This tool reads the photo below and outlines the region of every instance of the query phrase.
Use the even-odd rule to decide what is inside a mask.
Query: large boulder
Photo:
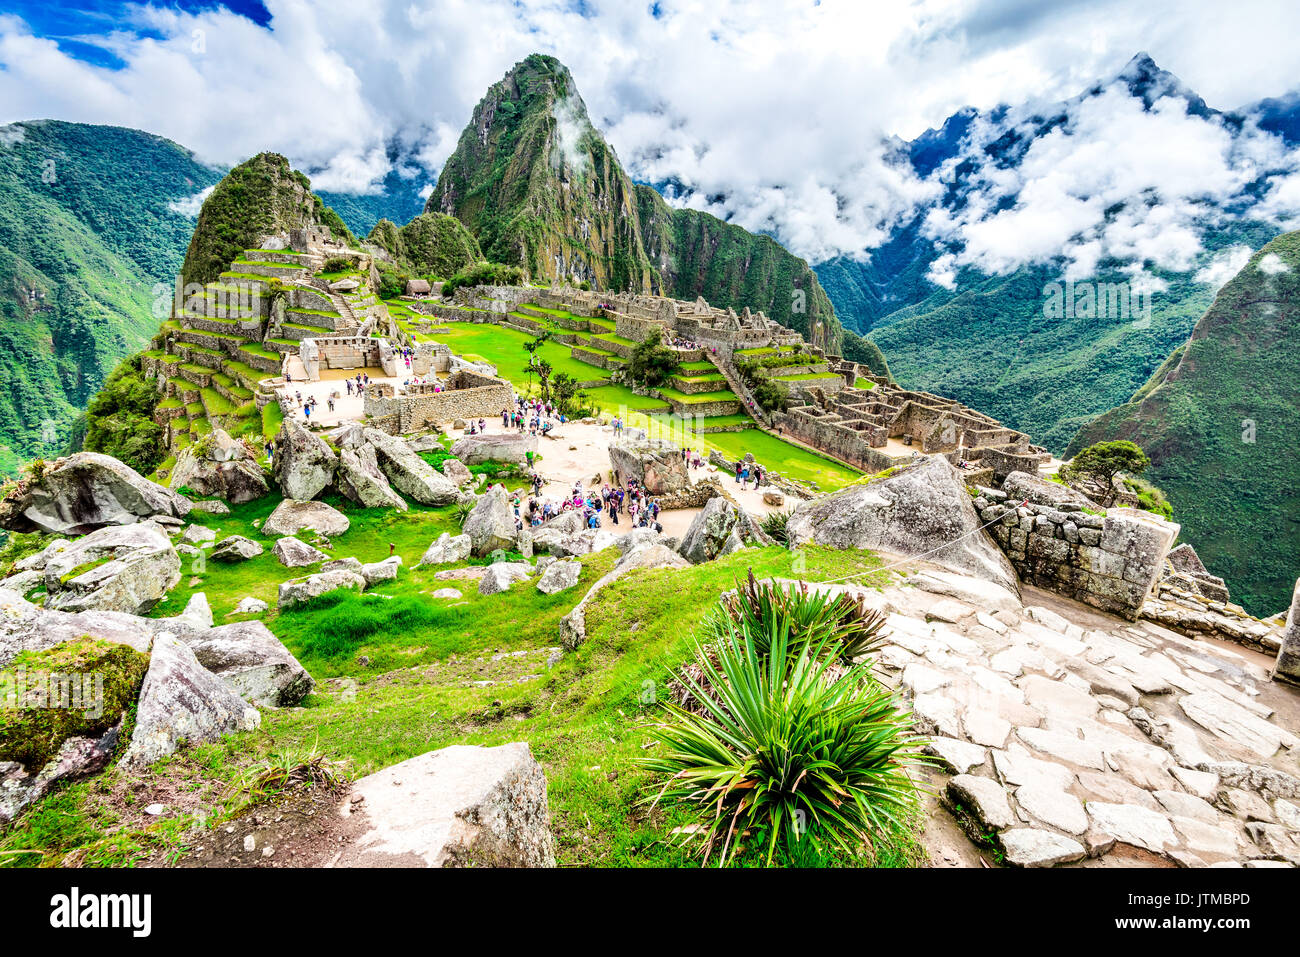
[[[722,496],[715,496],[707,501],[703,509],[695,517],[681,541],[679,553],[694,565],[729,554],[748,545],[770,545],[772,541],[745,511]]]
[[[182,742],[189,746],[216,741],[225,734],[256,729],[260,724],[261,717],[257,709],[244,701],[228,683],[204,667],[190,648],[172,633],[160,633],[153,642],[150,663],[137,704],[135,725],[130,744],[121,762],[128,766],[147,766],[176,751]]]
[[[812,543],[839,549],[868,549],[927,560],[956,571],[981,577],[1018,594],[1018,579],[1007,558],[982,529],[960,473],[941,455],[928,456],[891,474],[800,505],[786,522],[790,548]]]
[[[343,844],[320,849],[338,867],[554,867],[554,841],[550,829],[545,774],[524,742],[489,747],[457,745],[430,752],[389,767],[357,781],[340,805],[340,814],[346,818],[351,839]]]
[[[472,555],[485,556],[496,550],[507,550],[514,546],[517,535],[513,510],[508,492],[502,485],[494,485],[478,499],[474,507],[467,516],[461,531],[470,537],[472,545]]]
[[[395,489],[423,504],[435,506],[446,505],[456,501],[458,493],[457,485],[435,469],[410,447],[404,439],[373,428],[367,428],[364,432],[365,439],[373,448],[379,466]]]
[[[538,448],[538,441],[536,436],[529,434],[507,433],[494,433],[462,437],[452,445],[451,453],[467,466],[489,462],[502,462],[520,465],[527,465],[527,452],[536,452]]]
[[[1066,485],[1052,481],[1021,471],[1012,471],[1004,481],[1001,489],[1007,494],[1008,498],[1017,502],[1023,501],[1050,506],[1062,511],[1078,511],[1088,508],[1096,508],[1096,504],[1085,495]]]
[[[21,594],[7,588],[0,588],[0,667],[6,665],[21,651],[39,652],[86,635],[102,640],[126,645],[140,652],[148,652],[152,638],[151,621],[128,613],[104,611],[63,612],[41,607],[25,600]]]
[[[258,707],[289,707],[295,705],[314,689],[313,679],[277,637],[259,620],[246,620],[209,628],[180,627],[175,630],[176,637],[188,646],[202,666],[225,681],[244,700]]]
[[[440,467],[443,474],[458,487],[463,487],[474,482],[474,475],[465,464],[455,458],[448,458],[443,461]]]
[[[364,590],[366,585],[364,577],[358,573],[341,568],[280,583],[278,591],[278,607],[285,608],[301,603],[338,589],[352,589],[359,592]]]
[[[395,580],[402,565],[401,556],[395,555],[379,562],[362,564],[361,574],[368,588],[382,582]]]
[[[233,535],[223,539],[214,546],[209,556],[212,561],[230,563],[241,562],[261,555],[264,550],[261,544],[243,536]]]
[[[322,502],[293,500],[286,498],[275,509],[263,524],[261,530],[264,535],[281,537],[285,536],[292,537],[308,528],[331,539],[348,531],[350,524],[349,519],[339,511]]]
[[[1287,615],[1273,675],[1275,679],[1300,686],[1300,580],[1298,580],[1293,592],[1292,602]]]
[[[354,448],[342,448],[339,453],[339,463],[335,478],[335,486],[344,497],[365,507],[389,507],[405,512],[409,507],[404,498],[394,490],[378,464],[374,447],[367,443]]]
[[[274,442],[272,469],[275,480],[286,498],[305,501],[312,499],[332,483],[338,464],[338,456],[323,439],[309,431],[304,425],[291,418],[285,418]]]
[[[318,549],[292,536],[288,536],[278,539],[272,549],[273,553],[280,564],[286,567],[302,567],[329,560],[329,556]]]
[[[533,572],[532,566],[526,562],[496,562],[489,566],[480,579],[478,591],[480,595],[489,595],[507,591],[514,583],[527,579]]]
[[[573,535],[586,530],[586,524],[581,511],[564,511],[537,528],[531,530],[532,543],[535,551],[549,551],[551,546]]]
[[[454,537],[448,533],[444,532],[432,543],[418,562],[416,566],[425,566],[447,564],[454,564],[463,562],[470,557],[473,545],[469,535],[463,534]]]
[[[566,558],[601,551],[615,544],[621,538],[617,530],[602,528],[600,529],[587,529],[548,543],[547,549],[551,555],[557,558]],[[537,547],[536,538],[532,543]]]
[[[547,566],[536,586],[541,593],[551,595],[575,586],[578,582],[583,567],[580,562],[568,560],[554,561]]]
[[[47,608],[69,611],[97,610],[144,614],[181,580],[181,559],[163,527],[153,522],[139,522],[131,525],[107,526],[72,542],[47,559],[44,570]]]
[[[146,479],[133,469],[113,457],[94,452],[80,452],[57,460],[46,468],[39,478],[20,482],[18,488],[0,503],[0,527],[19,532],[39,531],[60,534],[82,534],[104,526],[133,524],[155,515],[182,518],[192,508],[188,499],[158,484]]]
[[[609,457],[611,466],[620,483],[624,485],[634,478],[652,495],[675,493],[691,487],[691,480],[678,446],[665,442],[643,441],[636,442],[626,441],[609,445]]]
[[[231,438],[224,430],[218,428],[195,444],[181,451],[169,477],[169,484],[172,489],[188,488],[203,496],[214,496],[227,502],[240,503],[254,500],[268,494],[269,488],[265,475],[254,454],[243,443]]]

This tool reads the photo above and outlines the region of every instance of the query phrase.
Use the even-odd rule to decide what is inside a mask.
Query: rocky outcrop
[[[352,836],[341,851],[329,850],[333,867],[553,867],[555,863],[544,773],[524,742],[491,747],[454,746],[426,753],[358,780],[339,807]]]
[[[17,762],[0,761],[0,826],[12,821],[26,808],[42,798],[58,784],[71,781],[100,772],[107,766],[120,743],[121,721],[96,738],[80,736],[69,738],[63,742],[56,756],[41,769],[29,771]]]
[[[491,595],[506,591],[515,583],[526,579],[531,576],[533,570],[531,564],[524,562],[496,562],[489,566],[480,579],[478,591],[480,595]]]
[[[329,560],[329,556],[325,553],[292,536],[287,536],[278,539],[271,550],[281,565],[292,568],[306,566]]]
[[[470,557],[473,546],[471,536],[464,534],[453,537],[450,533],[443,532],[435,542],[431,544],[419,561],[416,566],[424,566],[461,563]]]
[[[366,586],[365,578],[357,572],[341,569],[335,569],[281,583],[278,590],[278,607],[283,609],[309,600],[337,589],[352,589],[359,592],[364,590]]]
[[[401,438],[372,428],[366,428],[363,434],[365,439],[373,448],[379,466],[395,489],[423,504],[437,506],[446,505],[456,501],[458,493],[457,486],[443,474],[435,470]]]
[[[348,518],[336,509],[322,502],[293,500],[286,497],[275,509],[262,525],[262,534],[270,536],[294,536],[305,530],[310,529],[329,538],[341,535],[347,531],[350,525]]]
[[[479,498],[463,524],[462,532],[470,537],[473,555],[483,557],[497,550],[513,549],[516,539],[515,521],[509,496],[504,486],[494,485]]]
[[[1083,494],[1066,485],[1020,471],[1012,471],[1002,483],[1002,489],[1011,501],[1027,501],[1043,505],[1048,505],[1063,511],[1077,511],[1087,508],[1096,508],[1097,504]]]
[[[748,545],[762,546],[772,544],[771,540],[745,511],[723,497],[714,497],[708,501],[703,509],[694,519],[683,537],[679,547],[680,554],[694,565],[729,554]]]
[[[681,449],[669,443],[644,441],[614,443],[609,446],[609,456],[611,467],[622,484],[626,485],[629,480],[636,480],[652,495],[670,494],[679,492],[691,486],[690,477],[681,456]]]
[[[596,581],[575,608],[560,621],[561,645],[571,652],[586,640],[585,622],[585,608],[602,589],[629,572],[636,570],[690,567],[688,562],[675,551],[662,544],[645,544],[632,548],[620,558],[612,570]]]
[[[867,549],[924,559],[954,570],[982,577],[1018,592],[1017,576],[1004,554],[980,528],[981,523],[958,471],[941,456],[931,455],[890,475],[799,505],[786,523],[790,548],[811,543],[841,549]]]
[[[1296,584],[1283,631],[1273,676],[1277,679],[1300,686],[1300,579]]]
[[[210,560],[218,562],[233,563],[248,560],[262,554],[264,550],[262,545],[243,536],[234,535],[223,539],[214,546],[210,554]]]
[[[107,526],[69,543],[47,559],[44,570],[47,608],[69,611],[95,610],[142,614],[163,598],[181,578],[180,558],[163,528],[154,522],[140,522],[132,525]]]
[[[552,595],[573,587],[578,583],[582,568],[581,563],[574,561],[554,561],[547,566],[536,586],[539,592],[548,595]]]
[[[240,503],[254,500],[268,494],[269,488],[265,475],[255,456],[243,443],[233,439],[223,430],[218,428],[197,443],[182,450],[169,476],[169,486],[174,489],[188,488],[203,496],[214,496],[230,503]]]
[[[60,534],[82,534],[109,525],[129,525],[157,514],[181,519],[191,510],[188,499],[147,479],[117,459],[99,453],[80,452],[51,463],[37,479],[20,482],[18,488],[0,503],[0,527],[19,532],[39,531]]]
[[[312,499],[332,483],[338,464],[338,456],[323,439],[309,431],[304,425],[291,418],[285,418],[275,440],[272,463],[273,476],[286,499],[306,501]]]
[[[410,508],[404,498],[394,490],[379,466],[373,445],[364,444],[354,448],[342,448],[339,453],[339,463],[335,478],[335,486],[344,497],[365,507],[391,507],[403,512]]]
[[[551,556],[558,558],[573,557],[603,550],[613,545],[620,537],[618,531],[603,529],[588,529],[561,538],[549,540],[548,549]],[[532,544],[537,547],[536,538]]]
[[[451,453],[466,466],[491,462],[499,462],[521,465],[528,465],[527,452],[537,452],[538,442],[536,435],[512,433],[481,434],[459,438],[452,446]]]
[[[249,620],[208,628],[177,628],[175,634],[193,653],[199,664],[222,679],[244,700],[258,707],[290,707],[299,703],[314,687],[313,679],[277,637],[261,621]]]
[[[182,742],[189,746],[212,742],[229,733],[253,730],[260,725],[260,713],[240,697],[230,685],[202,666],[192,650],[175,635],[161,633],[153,641],[150,663],[137,705],[135,725],[130,744],[121,761],[126,766],[147,766],[176,751]]]
[[[152,638],[149,621],[127,613],[102,611],[62,612],[44,608],[27,601],[17,592],[0,587],[0,667],[4,666],[21,651],[39,652],[88,634],[98,639],[126,645],[140,652],[148,652]]]

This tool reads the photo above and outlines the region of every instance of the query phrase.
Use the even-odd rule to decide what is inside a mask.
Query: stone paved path
[[[941,803],[990,858],[1016,865],[1296,866],[1300,860],[1300,693],[1270,681],[1266,657],[1225,643],[1191,640],[1147,621],[1132,623],[1027,587],[1023,601],[996,585],[928,567],[879,592],[850,585],[819,586],[851,591],[888,614],[889,638],[878,659],[884,680],[903,691],[941,769],[930,775]],[[965,857],[947,847],[942,858]]]

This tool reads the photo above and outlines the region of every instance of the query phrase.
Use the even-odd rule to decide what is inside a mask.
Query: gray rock
[[[209,436],[181,451],[169,477],[169,486],[174,489],[186,487],[204,496],[215,496],[228,502],[239,503],[255,500],[268,494],[269,487],[262,469],[251,451],[220,428],[216,428]]]
[[[611,467],[623,486],[633,479],[642,485],[651,496],[679,492],[691,487],[691,480],[682,458],[680,447],[667,442],[635,441],[625,441],[610,444],[609,457]]]
[[[375,563],[363,564],[361,572],[368,588],[380,582],[395,580],[402,563],[401,557],[395,555],[383,561]]]
[[[1018,595],[1018,578],[1004,554],[983,530],[959,472],[940,455],[931,455],[890,475],[799,505],[787,521],[787,534],[792,548],[811,543],[842,549],[867,549],[890,552],[906,557],[923,556],[929,561],[997,584]]]
[[[153,522],[141,522],[130,525],[107,526],[78,539],[48,558],[44,571],[47,594],[46,607],[66,611],[97,610],[144,614],[181,580],[181,560],[163,527]]]
[[[261,621],[249,620],[203,629],[179,628],[175,634],[193,653],[199,664],[222,679],[246,701],[259,707],[291,707],[313,690],[313,679],[277,637]]]
[[[465,520],[462,530],[471,539],[473,555],[483,557],[494,551],[511,549],[515,543],[516,533],[514,517],[509,495],[503,486],[495,485],[481,496]]]
[[[480,580],[478,591],[480,595],[492,595],[508,590],[514,583],[529,578],[532,573],[532,567],[529,563],[517,562],[497,562],[489,565]]]
[[[191,506],[193,511],[216,515],[226,515],[231,513],[229,507],[225,502],[218,500],[193,500]]]
[[[1204,691],[1182,696],[1178,701],[1180,708],[1191,719],[1223,740],[1236,742],[1262,758],[1271,757],[1281,747],[1293,748],[1300,742],[1295,736],[1213,691]]]
[[[1178,839],[1167,817],[1148,808],[1126,804],[1112,804],[1090,800],[1086,805],[1088,815],[1099,830],[1114,837],[1117,841],[1158,853],[1178,845]]]
[[[160,619],[164,621],[180,621],[198,628],[211,628],[214,623],[214,615],[205,594],[201,592],[196,592],[190,597],[180,615],[173,619]]]
[[[387,477],[393,488],[423,504],[437,506],[449,504],[457,500],[458,487],[445,476],[434,469],[402,439],[373,428],[367,428],[364,432],[365,440],[374,448],[376,459],[380,468]]]
[[[1274,678],[1296,684],[1300,684],[1300,580],[1297,580],[1281,638],[1274,674]]]
[[[937,736],[932,738],[926,748],[926,752],[939,758],[943,766],[952,773],[959,775],[966,774],[983,765],[987,755],[987,748],[952,738]]]
[[[304,542],[292,536],[287,536],[278,539],[272,548],[273,553],[282,566],[289,567],[301,567],[329,560],[329,556],[325,553]]]
[[[1081,802],[1073,795],[1063,790],[1039,783],[1029,783],[1018,788],[1015,793],[1017,803],[1022,811],[1028,814],[1029,818],[1073,835],[1083,835],[1088,827],[1088,817]]]
[[[246,596],[239,601],[232,613],[233,615],[254,614],[261,614],[267,611],[269,607],[266,601],[250,596]]]
[[[567,558],[601,551],[616,544],[619,539],[619,534],[611,529],[588,529],[551,542],[549,546],[550,555],[557,558]]]
[[[748,545],[762,546],[771,544],[772,540],[765,534],[746,512],[720,495],[707,501],[704,507],[695,517],[681,541],[679,552],[694,565],[729,554]]]
[[[214,542],[216,538],[216,531],[206,526],[191,523],[184,531],[181,536],[181,541],[187,544],[196,545],[201,545]]]
[[[1010,806],[1006,792],[998,782],[990,778],[973,775],[959,775],[949,780],[946,793],[950,803],[960,806],[986,829],[1000,830],[1014,826],[1019,823]]]
[[[444,532],[432,543],[418,562],[416,567],[446,564],[453,564],[463,562],[470,557],[473,545],[471,537],[465,534],[454,536]]]
[[[262,533],[269,536],[293,536],[309,528],[332,539],[348,531],[350,523],[345,515],[323,502],[297,500],[285,498],[266,519],[261,529]]]
[[[21,594],[0,587],[0,667],[6,665],[21,651],[40,652],[88,634],[102,640],[126,645],[142,653],[148,653],[152,637],[152,621],[128,613],[102,611],[66,612],[43,608],[25,600]]]
[[[546,568],[536,586],[538,590],[544,594],[551,595],[575,586],[578,582],[582,569],[581,563],[574,561],[555,561]]]
[[[526,465],[528,451],[536,453],[538,446],[537,437],[529,434],[505,433],[491,433],[463,437],[455,441],[450,451],[465,467],[490,461]]]
[[[280,584],[278,592],[278,607],[285,608],[311,599],[340,588],[353,589],[359,592],[365,589],[365,579],[359,574],[344,570],[336,570],[291,580]]]
[[[328,561],[323,563],[319,571],[325,573],[339,571],[346,571],[358,575],[363,575],[363,566],[360,560],[353,556],[349,556]]]
[[[285,498],[290,500],[309,501],[331,484],[338,466],[338,456],[323,439],[311,432],[295,419],[285,418],[275,440],[272,461],[273,475]]]
[[[1012,504],[1025,500],[1035,504],[1045,505],[1063,511],[1077,511],[1087,508],[1097,509],[1097,505],[1086,496],[1065,485],[1021,471],[1012,471],[1004,481],[1002,489],[1009,499],[1014,500]]]
[[[474,475],[464,463],[455,458],[449,458],[444,460],[440,468],[445,477],[458,487],[462,487],[471,484],[474,480]]]
[[[431,597],[438,599],[445,599],[456,600],[463,597],[461,592],[455,589],[449,588],[436,589],[431,593]]]
[[[98,738],[76,737],[66,739],[53,759],[40,769],[29,773],[17,762],[0,762],[0,827],[11,822],[27,807],[39,800],[58,783],[71,781],[99,772],[107,766],[120,741],[121,721]]]
[[[260,713],[246,702],[223,680],[201,665],[193,651],[177,637],[163,632],[153,641],[150,663],[138,701],[135,727],[130,744],[122,759],[123,765],[139,767],[147,766],[176,751],[182,742],[189,746],[216,741],[228,733],[253,730],[260,725]]]
[[[212,561],[231,563],[248,560],[262,554],[264,550],[262,545],[252,540],[242,536],[234,535],[226,538],[216,544],[209,555]]]
[[[92,452],[80,452],[57,460],[49,465],[38,482],[29,482],[0,503],[0,526],[13,531],[81,534],[107,525],[129,525],[158,514],[182,519],[192,508],[188,499],[145,478],[125,464],[110,456]]]
[[[545,776],[525,742],[492,747],[454,746],[420,755],[358,780],[339,808],[356,837],[345,844],[333,864],[338,867],[415,866],[554,867],[554,843],[550,829]]]
[[[335,486],[344,497],[365,507],[386,507],[406,511],[409,507],[404,498],[393,489],[378,463],[374,447],[366,443],[355,448],[340,449],[339,463],[334,482]]]
[[[1076,841],[1058,834],[1041,829],[1020,827],[1002,832],[999,836],[1008,863],[1021,867],[1045,867],[1081,860],[1085,855],[1085,848]]]

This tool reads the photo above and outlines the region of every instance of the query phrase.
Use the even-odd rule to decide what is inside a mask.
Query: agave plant
[[[760,529],[776,542],[783,545],[788,544],[787,524],[790,517],[793,513],[793,509],[769,513],[760,522]]]
[[[705,640],[718,638],[734,629],[743,628],[752,635],[763,653],[767,653],[767,637],[786,627],[790,637],[788,650],[795,654],[807,643],[837,649],[837,658],[846,661],[868,655],[882,644],[885,617],[848,594],[835,595],[810,590],[806,583],[798,583],[790,587],[771,582],[758,583],[750,569],[745,583],[738,582],[736,591],[723,598],[719,610],[704,621]]]
[[[788,619],[781,619],[771,632],[747,620],[722,634],[712,646],[697,645],[696,658],[701,680],[684,677],[701,708],[696,714],[669,703],[656,754],[642,763],[668,780],[649,802],[675,801],[693,809],[704,839],[700,847],[706,861],[718,849],[720,866],[733,857],[741,840],[766,840],[766,863],[770,865],[779,845],[799,858],[835,852],[851,854],[898,826],[915,807],[919,793],[906,769],[921,761],[916,749],[924,742],[911,736],[909,715],[898,708],[893,694],[873,679],[868,665],[835,666],[845,653],[839,641],[796,639]]]

